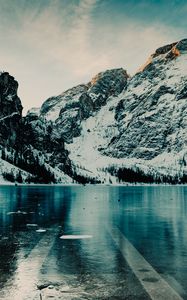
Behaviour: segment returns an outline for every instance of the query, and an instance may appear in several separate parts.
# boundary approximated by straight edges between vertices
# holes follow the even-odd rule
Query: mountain
[[[120,100],[116,108],[115,119],[118,125],[118,134],[113,136],[109,144],[102,151],[103,154],[119,158],[128,158],[129,161],[134,159],[142,165],[154,168],[158,172],[160,170],[168,175],[178,174],[181,177],[183,173],[187,171],[186,167],[187,163],[187,40],[181,40],[180,42],[171,44],[157,49],[140,71],[131,79],[128,85],[127,90],[120,95]]]
[[[42,139],[42,145],[43,143],[43,138],[46,138],[46,133],[50,132],[50,135],[48,139],[49,144],[45,150],[50,157],[50,163],[53,167],[57,167],[77,181],[78,180],[77,175],[83,175],[75,172],[75,162],[70,159],[69,154],[68,145],[72,144],[74,140],[82,135],[82,130],[84,122],[94,116],[96,117],[102,108],[106,106],[110,98],[115,98],[126,88],[129,77],[125,70],[121,69],[116,69],[112,70],[108,70],[97,75],[87,84],[83,85],[79,85],[67,91],[56,97],[52,97],[45,101],[40,109],[33,109],[28,112],[26,119],[32,127],[38,144],[38,138]],[[55,141],[58,146],[58,150],[51,144]],[[93,174],[94,180],[100,182],[99,178]],[[35,143],[34,148],[38,147]],[[85,149],[87,153],[89,149]]]
[[[22,118],[22,107],[21,102],[17,94],[18,86],[18,82],[7,72],[2,72],[0,75],[0,146],[0,182],[29,182],[42,183],[61,182],[68,183],[72,182],[71,178],[56,168],[55,171],[48,163],[48,159],[44,152],[44,147],[47,143],[45,139],[49,138],[46,133],[35,136],[34,132],[31,125],[26,118]],[[51,140],[50,145],[54,148],[53,142]]]
[[[65,146],[69,153],[69,157],[76,167],[76,172],[85,176],[91,175],[97,177],[101,181],[116,182],[116,179],[126,180],[128,181],[131,176],[133,181],[135,177],[137,181],[154,182],[182,182],[186,180],[187,164],[187,70],[187,40],[183,40],[179,42],[167,45],[156,50],[151,56],[146,63],[132,78],[128,78],[126,87],[123,90],[117,97],[109,97],[106,104],[102,106],[96,114],[81,122],[82,131],[80,136],[73,139],[73,143]]]
[[[187,144],[187,76],[187,39],[178,43],[165,46],[156,50],[141,71],[132,78],[125,93],[122,93],[120,101],[116,109],[116,113],[115,117],[118,123],[119,134],[114,138],[108,146],[105,152],[116,157],[133,157],[148,160],[155,158],[164,153],[178,153],[183,150]]]
[[[155,51],[134,76],[130,77],[124,69],[114,69],[99,73],[89,83],[79,85],[68,90],[59,95],[47,99],[40,108],[30,109],[25,118],[21,116],[22,106],[17,94],[18,83],[7,73],[2,73],[0,77],[1,113],[1,118],[3,125],[0,130],[1,138],[2,158],[1,162],[7,161],[14,167],[19,168],[18,174],[22,176],[23,181],[40,182],[47,182],[114,183],[123,181],[138,182],[159,182],[180,183],[187,182],[187,38],[178,42],[161,47]],[[22,170],[27,173],[22,174]]]
[[[40,118],[44,119],[53,123],[53,130],[55,136],[63,137],[64,141],[67,143],[72,143],[74,137],[80,136],[82,127],[81,124],[82,121],[87,119],[94,114],[95,114],[104,106],[105,106],[110,96],[114,97],[118,96],[127,85],[128,76],[125,70],[121,69],[115,69],[113,70],[108,70],[97,75],[86,85],[80,85],[73,88],[63,93],[59,96],[50,98],[44,102],[39,112]]]

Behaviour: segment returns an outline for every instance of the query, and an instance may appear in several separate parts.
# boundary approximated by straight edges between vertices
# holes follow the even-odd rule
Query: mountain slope
[[[187,139],[187,134],[186,130],[187,126],[187,100],[187,40],[179,42],[168,51],[169,45],[156,51],[152,56],[150,63],[139,73],[132,78],[125,93],[123,93],[122,98],[117,108],[116,115],[120,133],[115,140],[111,142],[107,154],[111,151],[114,156],[119,157],[134,157],[146,159],[151,159],[165,151],[169,152],[174,151],[178,152],[184,149]]]

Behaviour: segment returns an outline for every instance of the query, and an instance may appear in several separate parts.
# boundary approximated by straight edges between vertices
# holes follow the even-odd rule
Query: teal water
[[[58,272],[63,269],[65,274],[74,274],[78,272],[111,273],[114,269],[122,275],[123,261],[111,239],[108,231],[112,227],[118,227],[121,231],[153,267],[186,299],[187,287],[187,186],[134,186],[130,187],[114,186],[94,186],[22,186],[0,186],[0,237],[1,265],[1,272],[7,272],[4,256],[5,249],[2,243],[7,239],[13,239],[16,234],[27,233],[33,241],[27,242],[29,252],[40,237],[34,234],[29,224],[35,224],[40,228],[49,228],[54,225],[62,226],[59,234],[89,234],[93,236],[91,243],[77,242],[69,252],[68,247],[63,249],[63,253],[59,251],[60,238],[56,240],[56,247],[51,255],[52,262],[58,256],[64,259],[59,259]],[[6,260],[12,259],[13,255],[17,251],[15,247],[10,247],[6,256]],[[16,271],[16,264],[11,270],[12,274]]]

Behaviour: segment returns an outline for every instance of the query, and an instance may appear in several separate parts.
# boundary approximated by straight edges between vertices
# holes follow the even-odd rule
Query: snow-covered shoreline
[[[187,186],[187,184],[174,184],[164,183],[166,184],[160,183],[162,184],[152,183],[149,184],[145,183],[129,183],[109,184],[103,183],[105,184],[99,183],[93,184],[89,183],[85,184],[74,183],[70,184],[58,184],[60,183],[54,184],[37,184],[33,183],[29,184],[9,183],[3,182],[4,183],[0,183],[0,187],[4,186],[27,187],[68,187],[86,187],[90,186],[101,187],[138,187],[151,186],[149,187],[156,186],[160,187],[163,186],[168,186],[172,187],[181,186]]]

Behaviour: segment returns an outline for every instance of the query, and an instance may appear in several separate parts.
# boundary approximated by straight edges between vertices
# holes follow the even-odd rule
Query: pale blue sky
[[[29,108],[40,106],[42,102],[52,95],[57,95],[66,89],[83,82],[88,82],[97,72],[112,68],[122,67],[132,74],[143,64],[149,55],[159,46],[184,38],[187,26],[187,1],[151,0],[137,1],[131,0],[16,0],[0,0],[0,69],[5,70],[12,74],[19,81],[19,92],[25,111]]]

